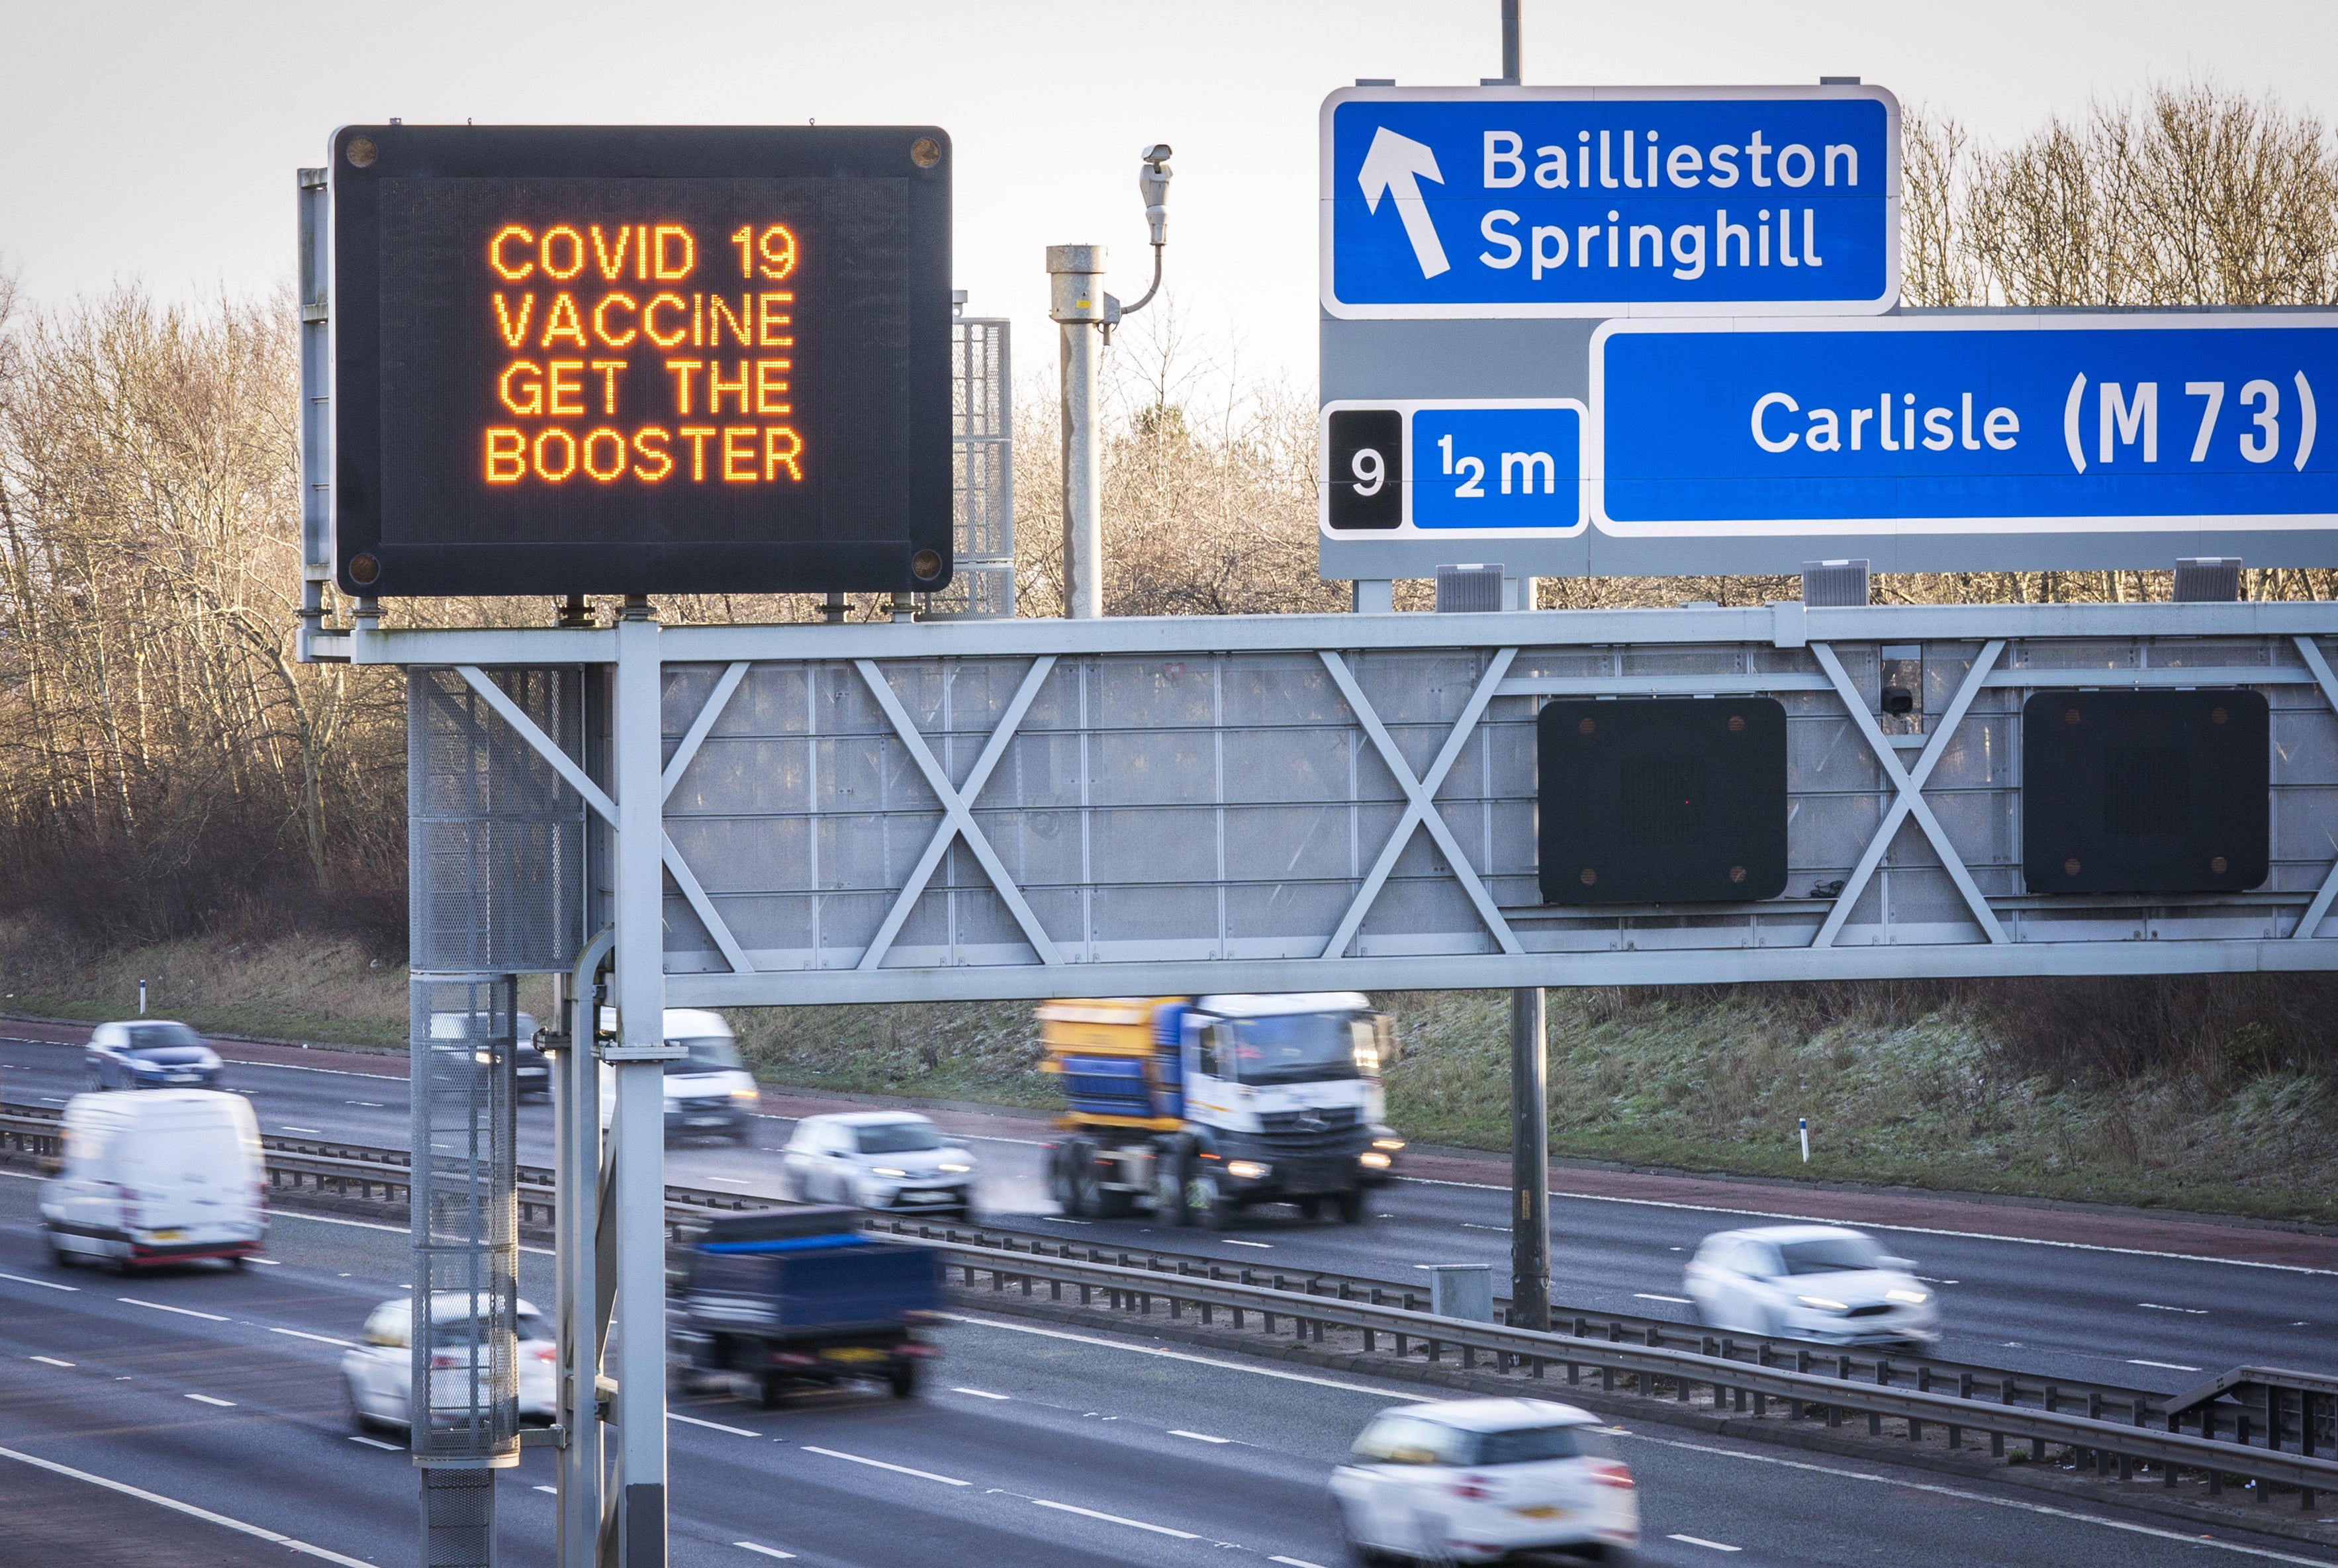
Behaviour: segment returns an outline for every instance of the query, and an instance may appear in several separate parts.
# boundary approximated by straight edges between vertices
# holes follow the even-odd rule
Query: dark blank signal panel
[[[2031,893],[2239,892],[2263,884],[2269,872],[2270,799],[2269,710],[2264,695],[2246,688],[2157,691],[2049,691],[2034,694],[2023,706],[2023,874]]]
[[[1541,895],[1546,904],[1734,902],[1772,897],[1783,891],[1787,875],[1787,780],[1785,710],[1773,698],[1735,697],[1726,699],[1557,701],[1545,704],[1538,719],[1538,844]]]

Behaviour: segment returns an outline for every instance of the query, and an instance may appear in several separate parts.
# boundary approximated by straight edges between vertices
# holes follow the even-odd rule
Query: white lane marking
[[[1224,1238],[1219,1238],[1223,1244],[1254,1248],[1263,1250],[1272,1250],[1272,1244]]]
[[[964,1486],[970,1485],[968,1481],[816,1446],[803,1445],[801,1450],[950,1485]]]
[[[237,1403],[201,1394],[187,1393],[182,1395],[184,1398],[218,1407],[235,1407]]]
[[[280,1130],[285,1132],[310,1135],[319,1136],[324,1135],[321,1129],[287,1124],[280,1124]]]
[[[1215,1445],[1223,1445],[1233,1443],[1232,1439],[1184,1429],[1170,1429],[1170,1435]]]
[[[1155,1347],[1134,1345],[1078,1333],[951,1313],[940,1313],[942,1319],[987,1328],[1092,1345],[1106,1348],[1233,1370],[1261,1377],[1303,1383],[1403,1402],[1429,1403],[1442,1396],[1429,1396],[1272,1367],[1252,1365]]]
[[[273,1267],[281,1266],[281,1260],[247,1255],[246,1260],[250,1263],[261,1266]]]
[[[0,1279],[69,1292],[77,1292],[81,1288],[42,1279],[0,1272]]]
[[[406,1453],[407,1449],[396,1445],[364,1436],[349,1436],[348,1440],[359,1445],[384,1451],[395,1453]]]
[[[1459,1228],[1472,1229],[1505,1234],[1509,1233],[1510,1228],[1507,1226],[1495,1226],[1465,1221],[1458,1222]]]
[[[349,1348],[358,1348],[354,1342],[331,1337],[280,1327],[270,1327],[269,1331],[283,1335]]]
[[[70,1368],[75,1367],[75,1363],[41,1355],[34,1355],[28,1357],[33,1361],[62,1368]]]
[[[1285,1565],[1285,1568],[1323,1568],[1323,1566],[1305,1560],[1285,1555],[1272,1555],[1266,1560],[1272,1563]]]
[[[1744,1549],[1740,1546],[1720,1543],[1684,1534],[1672,1534],[1667,1539],[1725,1553],[1735,1553]]]
[[[2151,1258],[2337,1278],[2338,1269],[2249,1259],[2230,1259],[2159,1250],[1942,1228],[1862,1220],[1858,1223],[1865,1229]],[[1788,1212],[1620,1196],[1553,1191],[1553,1197],[1566,1200],[1664,1209],[1693,1212],[1726,1214],[1808,1223],[1839,1224],[1843,1222]],[[1397,1180],[1410,1183],[1508,1193],[1509,1185],[1406,1176]]]
[[[558,1490],[556,1486],[539,1484],[531,1488],[537,1492],[552,1494],[556,1496]]]
[[[777,1559],[792,1560],[796,1554],[748,1541],[739,1541],[732,1544],[736,1547],[759,1554]]]
[[[231,1321],[229,1318],[223,1315],[214,1314],[130,1298],[116,1298],[117,1301],[143,1308],[213,1321]]]
[[[704,1179],[712,1183],[729,1185],[746,1186],[751,1184],[743,1179],[724,1178],[717,1176],[711,1176]]]
[[[1958,1488],[1685,1441],[1652,1436],[1643,1432],[1627,1432],[1621,1436],[1670,1447],[1885,1485],[2048,1516],[2274,1562],[2300,1564],[2307,1568],[2328,1568],[2328,1559],[2310,1558],[2215,1539],[2212,1536],[2171,1531],[2036,1503],[1980,1494]]]
[[[1676,1304],[1694,1304],[1691,1298],[1675,1296],[1653,1293],[1634,1292],[1634,1298],[1659,1301]]]
[[[715,1422],[690,1416],[669,1411],[668,1419],[742,1436],[760,1438],[760,1433]]]
[[[2150,1303],[2137,1303],[2138,1308],[2189,1315],[2208,1315],[2208,1309],[2190,1308]]]
[[[2137,1358],[2130,1358],[2127,1364],[2157,1368],[2197,1372],[2204,1369],[2198,1367]]]
[[[374,1564],[325,1549],[261,1527],[150,1491],[9,1448],[0,1447],[0,1456],[129,1495],[237,1531],[347,1568],[377,1568]]]
[[[1041,1498],[1033,1498],[1033,1502],[1038,1506],[1146,1531],[1184,1540],[1200,1539],[1196,1534],[1152,1524],[1084,1507]]]
[[[353,1101],[345,1102],[345,1104],[367,1108],[386,1108],[385,1102],[376,1102]]]
[[[65,1103],[65,1100],[62,1097],[44,1095],[40,1097],[44,1102],[61,1104]]]
[[[971,1387],[953,1387],[950,1391],[991,1400],[1001,1401],[1009,1400],[1012,1396]]]

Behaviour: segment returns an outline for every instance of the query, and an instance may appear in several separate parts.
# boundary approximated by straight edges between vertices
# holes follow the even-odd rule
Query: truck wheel
[[[1190,1169],[1185,1181],[1184,1221],[1198,1228],[1213,1230],[1222,1227],[1224,1216],[1218,1183],[1214,1175],[1202,1169]]]
[[[759,1403],[763,1409],[778,1408],[783,1401],[787,1380],[778,1372],[766,1372],[761,1377],[759,1387]]]
[[[1096,1215],[1107,1219],[1125,1219],[1133,1216],[1135,1207],[1135,1193],[1124,1190],[1099,1190],[1096,1194]]]
[[[896,1361],[889,1373],[889,1384],[892,1396],[898,1399],[910,1398],[915,1395],[918,1382],[918,1364],[911,1360],[903,1359]]]
[[[1367,1219],[1366,1194],[1360,1191],[1351,1191],[1339,1195],[1336,1200],[1338,1216],[1341,1222],[1347,1224],[1360,1224]]]
[[[1085,1139],[1076,1138],[1066,1142],[1060,1150],[1065,1193],[1062,1204],[1067,1215],[1076,1218],[1086,1219],[1097,1217],[1101,1208],[1093,1145]]]
[[[1295,1204],[1302,1218],[1308,1220],[1314,1220],[1320,1218],[1321,1213],[1321,1199],[1317,1196],[1308,1196],[1295,1200]]]

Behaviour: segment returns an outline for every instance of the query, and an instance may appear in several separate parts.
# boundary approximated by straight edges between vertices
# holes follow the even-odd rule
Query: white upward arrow
[[[1381,196],[1390,192],[1424,279],[1436,277],[1450,268],[1419,187],[1417,177],[1442,184],[1442,177],[1431,148],[1380,126],[1361,168],[1361,182],[1369,211],[1376,215]]]

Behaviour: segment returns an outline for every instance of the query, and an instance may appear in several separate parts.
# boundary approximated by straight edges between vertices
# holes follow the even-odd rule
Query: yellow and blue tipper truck
[[[1160,1221],[1213,1227],[1233,1212],[1263,1203],[1291,1203],[1311,1220],[1329,1210],[1351,1224],[1367,1218],[1366,1191],[1392,1181],[1403,1142],[1387,1125],[1380,1074],[1393,1046],[1391,1022],[1358,992],[1060,1000],[1038,1007],[1044,1071],[1058,1075],[1068,1106],[1047,1153],[1051,1191],[1067,1216],[1123,1218],[1147,1207]]]

